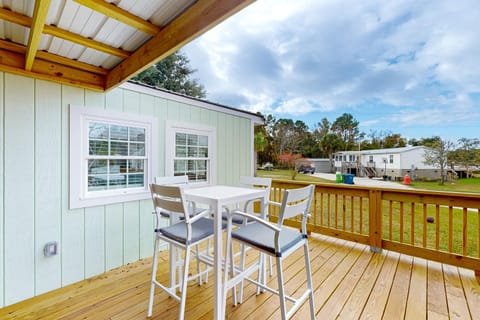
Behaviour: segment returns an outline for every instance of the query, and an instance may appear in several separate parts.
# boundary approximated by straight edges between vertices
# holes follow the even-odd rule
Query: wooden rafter
[[[29,36],[25,61],[25,69],[29,71],[32,67],[35,57],[41,38],[46,19],[50,5],[50,0],[36,0],[34,10]]]
[[[109,74],[107,78],[105,89],[108,90],[127,80],[131,77],[152,65],[157,61],[176,51],[182,46],[196,37],[210,29],[228,17],[234,14],[254,1],[255,0],[199,0],[190,7],[174,20],[166,26],[153,38],[138,49],[129,57],[116,66]]]
[[[54,26],[48,25],[44,25],[43,29],[43,33],[47,34],[82,45],[105,53],[119,57],[124,59],[130,56],[130,52],[104,44],[104,43],[87,38],[74,33]],[[4,8],[0,8],[0,18],[13,23],[29,28],[31,28],[32,24],[32,19],[28,16],[11,11]]]
[[[156,35],[160,31],[160,27],[157,26],[139,17],[134,15],[129,12],[118,7],[112,3],[107,2],[103,0],[73,0],[76,2],[93,10],[103,14],[109,17],[117,20],[127,25],[151,35]]]
[[[71,67],[75,69],[81,70],[89,72],[100,75],[108,75],[109,70],[89,64],[83,62],[77,61],[61,56],[43,51],[37,51],[36,56],[37,59],[41,59],[47,61],[56,63]],[[8,41],[0,40],[0,49],[5,49],[5,50],[17,53],[25,54],[26,50],[25,46]]]
[[[150,36],[150,40],[143,42],[149,38],[138,32],[132,39],[133,46],[141,46],[133,52],[127,51],[58,27],[46,24],[51,0],[36,0],[32,17],[25,14],[0,7],[0,24],[4,21],[21,26],[31,31],[18,29],[19,31],[29,35],[28,42],[12,42],[8,38],[0,39],[0,70],[26,76],[89,89],[104,91],[111,89],[165,57],[251,3],[256,0],[200,0],[192,1],[182,0],[183,10],[179,15],[174,9],[169,17],[161,16],[166,21],[170,21],[165,27],[159,27],[105,0],[73,0],[89,9],[83,8],[79,18],[84,24],[89,10],[94,10],[110,19],[115,19]],[[109,70],[65,56],[65,50],[59,50],[57,54],[38,50],[42,35],[47,35],[74,43],[99,52],[90,51],[85,57],[91,61],[105,61],[104,56],[97,53],[100,52],[120,58],[121,62]],[[118,31],[101,27],[96,32],[109,32],[108,34],[102,33],[111,40],[118,35]],[[66,12],[59,11],[54,14],[62,14],[61,18],[74,18],[78,14],[73,12],[71,5]],[[14,34],[5,29],[8,32],[2,32],[3,37],[15,36],[16,39],[25,39],[17,36],[17,28]],[[77,21],[72,21],[72,29],[78,29]],[[117,63],[118,59],[108,60],[107,64]],[[145,12],[141,16],[146,17],[151,13]],[[163,0],[173,2],[178,0]]]

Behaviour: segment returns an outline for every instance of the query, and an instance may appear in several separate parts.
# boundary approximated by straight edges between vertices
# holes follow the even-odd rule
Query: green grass
[[[257,176],[260,177],[270,178],[274,179],[291,180],[291,176],[292,174],[290,170],[282,169],[274,169],[270,171],[264,170],[257,170]],[[332,183],[332,181],[330,180],[320,178],[307,174],[305,174],[297,173],[295,177],[295,181],[318,182],[327,182]]]
[[[457,192],[480,193],[480,178],[470,178],[466,179],[458,179],[453,182],[445,182],[445,185],[440,185],[438,181],[425,182],[421,181],[416,181],[412,182],[411,186],[416,189],[429,190],[434,191]],[[268,177],[274,179],[278,179],[291,180],[291,171],[283,169],[275,169],[271,171],[257,170],[257,176],[262,177]],[[296,173],[295,181],[318,182],[334,183],[333,181],[315,177],[311,175]]]
[[[444,185],[440,185],[437,181],[432,182],[428,182],[416,181],[412,182],[411,186],[417,189],[420,189],[436,191],[457,192],[480,193],[480,178],[466,178],[464,179],[458,179],[453,182],[447,182],[446,181]]]

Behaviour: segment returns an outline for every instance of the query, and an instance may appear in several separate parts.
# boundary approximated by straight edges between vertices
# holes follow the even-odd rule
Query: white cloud
[[[393,109],[391,118],[376,122],[393,125],[407,119],[436,125],[453,118],[448,114],[456,114],[460,120],[469,115],[480,122],[479,113],[471,111],[479,108],[480,72],[477,61],[480,54],[480,39],[477,26],[480,19],[480,4],[477,0],[439,1],[321,0],[262,0],[254,3],[184,48],[201,83],[205,85],[210,100],[249,110],[295,117],[318,111],[326,112],[358,107],[370,101]],[[374,124],[375,118],[364,120]]]

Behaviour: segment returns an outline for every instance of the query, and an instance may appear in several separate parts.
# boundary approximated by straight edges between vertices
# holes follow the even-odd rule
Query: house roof
[[[161,59],[171,54],[184,45],[248,5],[255,0],[157,0],[153,1],[133,0],[0,0],[0,71],[4,71],[100,91],[108,90],[117,86]]]
[[[161,88],[156,87],[135,81],[130,80],[120,86],[122,88],[138,92],[143,92],[151,95],[173,100],[188,104],[207,109],[221,112],[233,115],[251,119],[255,125],[263,125],[265,120],[263,115],[240,109],[198,98],[186,95]]]
[[[412,146],[408,147],[391,148],[381,149],[364,150],[356,151],[340,151],[335,154],[356,154],[354,155],[362,154],[360,155],[369,154],[385,154],[402,153],[407,152],[418,149],[425,149],[425,147],[423,146]]]

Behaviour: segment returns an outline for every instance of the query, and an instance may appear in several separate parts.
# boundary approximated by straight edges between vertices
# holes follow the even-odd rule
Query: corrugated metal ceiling
[[[37,0],[0,0],[0,70],[25,74],[35,77],[101,90],[109,89],[126,80],[135,73],[170,53],[252,2],[252,0],[160,0],[153,1],[137,0]],[[28,54],[34,55],[33,65],[28,65]],[[39,27],[30,35],[30,30],[35,24]],[[42,9],[48,6],[48,10],[42,17]]]

